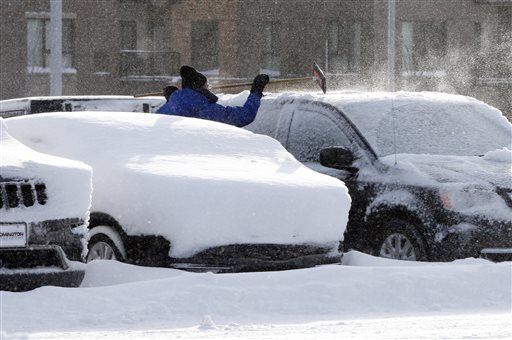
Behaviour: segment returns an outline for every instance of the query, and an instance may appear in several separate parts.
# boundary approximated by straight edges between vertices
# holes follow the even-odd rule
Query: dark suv
[[[68,286],[79,286],[85,273],[86,238],[87,223],[91,201],[92,179],[92,169],[83,163],[38,153],[22,144],[9,135],[1,117],[0,120],[0,135],[1,153],[0,176],[0,290],[20,291],[33,289],[45,285]]]
[[[511,161],[512,126],[500,111],[472,98],[436,93],[350,93],[341,92],[326,95],[298,94],[268,95],[263,101],[256,120],[247,127],[251,131],[268,135],[277,139],[299,160],[317,171],[339,178],[345,182],[353,199],[344,241],[344,250],[355,249],[379,256],[396,259],[436,261],[447,261],[468,257],[483,257],[495,260],[507,260],[512,258],[512,190]]]

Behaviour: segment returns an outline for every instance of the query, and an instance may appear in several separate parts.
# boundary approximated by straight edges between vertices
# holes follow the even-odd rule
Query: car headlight
[[[486,206],[492,206],[499,197],[495,191],[486,189],[471,187],[467,187],[468,188],[450,190],[442,189],[439,193],[442,204],[445,209],[465,213],[475,213],[482,210]]]

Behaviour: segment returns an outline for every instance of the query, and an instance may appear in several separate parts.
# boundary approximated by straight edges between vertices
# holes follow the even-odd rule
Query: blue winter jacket
[[[215,103],[210,103],[206,96],[194,90],[187,88],[174,91],[166,103],[156,111],[157,113],[181,116],[198,118],[216,121],[233,125],[238,127],[242,127],[251,123],[255,117],[260,105],[260,98],[256,93],[251,93],[243,106],[225,106]]]

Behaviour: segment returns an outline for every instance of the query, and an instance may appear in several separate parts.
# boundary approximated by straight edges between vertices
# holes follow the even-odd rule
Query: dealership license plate
[[[22,247],[26,246],[27,242],[27,229],[26,224],[22,223],[12,223],[4,224],[0,223],[0,248],[13,247]]]

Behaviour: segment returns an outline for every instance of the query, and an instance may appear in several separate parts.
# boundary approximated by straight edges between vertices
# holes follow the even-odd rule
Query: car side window
[[[262,134],[276,138],[276,131],[279,121],[281,106],[275,107],[262,103],[254,121],[250,124],[245,127],[247,129],[255,133]]]
[[[327,147],[339,146],[343,147],[350,148],[351,143],[332,117],[322,112],[317,112],[306,110],[297,110],[294,114],[291,122],[290,131],[288,136],[287,147],[288,151],[294,155],[300,162],[319,162],[320,158],[320,150]]]

